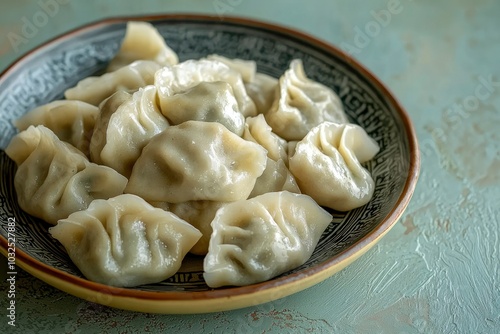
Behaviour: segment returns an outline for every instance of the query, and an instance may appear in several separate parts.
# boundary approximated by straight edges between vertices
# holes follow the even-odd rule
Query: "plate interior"
[[[299,58],[303,60],[305,71],[309,77],[335,90],[339,95],[350,120],[364,127],[370,136],[376,140],[381,148],[379,154],[364,166],[371,172],[376,185],[373,199],[367,205],[346,213],[330,211],[333,215],[333,220],[322,236],[311,258],[303,265],[279,277],[302,271],[333,258],[356,243],[379,226],[397,203],[408,177],[410,157],[409,145],[403,122],[391,103],[384,98],[374,84],[358,73],[343,59],[303,39],[265,28],[214,20],[186,20],[164,19],[152,21],[172,49],[177,52],[181,61],[215,53],[229,57],[256,60],[258,71],[278,78],[287,68],[292,59]],[[63,247],[51,237],[47,230],[50,225],[23,212],[17,204],[13,183],[16,166],[3,151],[17,131],[11,122],[36,106],[63,98],[64,90],[75,85],[79,80],[102,71],[118,49],[125,32],[125,23],[112,23],[92,26],[56,40],[26,56],[10,69],[0,80],[0,221],[5,222],[13,216],[16,220],[16,246],[34,259],[55,268],[79,277],[84,277],[70,260]],[[135,290],[188,292],[209,290],[202,278],[202,257],[188,256],[179,272],[164,282],[130,288]],[[0,224],[0,236],[7,237],[7,224]]]

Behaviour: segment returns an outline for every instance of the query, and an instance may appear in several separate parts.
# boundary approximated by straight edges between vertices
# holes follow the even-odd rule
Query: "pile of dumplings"
[[[361,165],[374,157],[380,149],[360,126],[349,123],[338,95],[327,87],[308,78],[299,59],[291,61],[289,69],[278,79],[257,72],[255,61],[227,58],[217,55],[179,63],[177,56],[154,27],[146,22],[130,22],[121,48],[104,75],[86,78],[65,92],[65,100],[55,101],[32,110],[14,122],[19,131],[5,151],[17,165],[14,182],[20,208],[54,226],[48,232],[65,247],[73,262],[89,280],[118,287],[130,287],[163,281],[178,271],[187,253],[203,256],[204,279],[209,287],[240,286],[262,282],[300,266],[308,260],[332,217],[323,207],[341,211],[347,211],[366,204],[373,195],[374,183],[370,173]]]

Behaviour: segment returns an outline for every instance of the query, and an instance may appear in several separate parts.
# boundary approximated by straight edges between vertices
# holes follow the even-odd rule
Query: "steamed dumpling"
[[[154,136],[169,126],[169,122],[161,113],[157,104],[157,95],[155,86],[150,85],[140,89],[132,94],[121,91],[114,94],[101,105],[101,112],[96,123],[90,146],[91,157],[94,162],[111,167],[126,177],[130,176],[131,171],[143,148]]]
[[[213,60],[218,61],[223,63],[233,70],[237,71],[241,76],[244,83],[250,82],[254,81],[256,73],[256,62],[252,60],[246,60],[235,58],[231,59],[217,54],[213,54],[206,57],[209,60]]]
[[[308,78],[305,73],[303,68],[302,61],[296,59],[291,62],[290,67],[279,80],[279,84],[278,95],[271,108],[265,115],[268,124],[272,127],[273,131],[283,138],[288,141],[296,140],[300,140],[307,134],[309,130],[325,121],[340,123],[347,123],[349,122],[344,112],[341,101],[335,92],[329,88]]]
[[[289,167],[303,193],[309,195],[321,205],[340,211],[347,211],[366,204],[372,197],[375,185],[370,173],[361,164],[370,160],[379,152],[379,146],[360,126],[352,124],[341,124],[326,122],[311,130],[304,139],[297,143],[294,152],[289,161]]]
[[[245,117],[257,115],[255,105],[246,92],[240,73],[231,69],[226,65],[218,61],[202,59],[203,60],[189,60],[170,67],[164,67],[155,74],[155,85],[158,90],[161,110],[166,110],[165,102],[165,98],[184,92],[202,82],[224,81],[231,85],[235,97],[238,103],[239,110]]]
[[[255,104],[259,114],[264,114],[268,112],[272,105],[275,99],[277,91],[278,85],[278,80],[275,78],[265,74],[261,73],[256,73],[254,78],[250,81],[244,83],[246,90],[248,94]]]
[[[175,274],[180,268],[183,258],[200,237],[201,233],[195,228],[172,213],[153,207],[139,197],[130,194],[126,194],[105,200],[94,200],[86,210],[73,213],[65,219],[61,219],[56,226],[48,229],[52,236],[64,246],[73,262],[88,279],[104,284],[120,287],[130,287],[145,284],[160,282]]]
[[[41,125],[36,127],[31,126],[14,137],[6,149],[7,155],[16,162],[18,168],[15,175],[14,184],[17,194],[19,206],[28,213],[42,219],[51,224],[55,224],[58,219],[65,218],[71,213],[85,209],[95,199],[106,199],[123,193],[127,179],[109,167],[97,165],[89,162],[85,156],[72,146],[59,140],[52,131]]]
[[[221,81],[215,81],[213,82],[202,82],[184,92],[169,96],[164,96],[162,102],[162,112],[164,116],[168,118],[171,123],[177,125],[189,120],[203,121],[208,122],[217,122],[223,125],[229,130],[239,136],[243,134],[245,123],[245,117],[240,113],[238,105],[232,89],[228,83]]]
[[[246,119],[245,130],[242,137],[246,140],[254,142],[264,147],[268,153],[268,157],[276,161],[281,159],[286,162],[288,162],[287,147],[287,142],[283,139],[274,133],[273,134],[271,127],[267,123],[263,115],[261,114],[255,117],[249,117]]]
[[[64,94],[67,100],[79,100],[97,106],[104,100],[119,90],[130,91],[135,91],[147,85],[153,84],[155,72],[162,66],[152,61],[136,61],[131,64],[121,68],[113,72],[107,73],[101,76],[88,77],[80,81],[75,87],[67,89]]]
[[[97,107],[81,101],[63,100],[59,100],[43,105],[32,110],[13,122],[19,131],[24,131],[30,126],[42,125],[52,130],[57,137],[61,140],[70,143],[87,156],[89,156],[89,145],[96,119],[99,113],[99,109]]]
[[[189,223],[199,230],[202,234],[201,238],[198,241],[191,249],[190,253],[197,255],[207,255],[212,230],[211,223],[215,216],[218,210],[228,204],[230,202],[204,201],[187,201],[189,202],[175,203],[168,204],[168,210]]]
[[[252,198],[269,192],[276,192],[285,190],[294,193],[301,193],[301,192],[294,177],[290,172],[284,162],[280,159],[277,161],[267,158],[266,168],[261,176],[257,179],[254,188],[248,198]]]
[[[108,65],[107,71],[111,72],[130,64],[135,61],[140,60],[151,60],[163,66],[178,64],[178,56],[166,43],[164,38],[160,35],[157,29],[151,24],[147,22],[131,21],[127,23],[127,25],[125,37],[118,52]]]
[[[313,201],[309,196],[284,192],[269,193],[250,199],[231,203],[218,210],[212,224],[213,231],[210,242],[208,253],[204,260],[204,277],[207,285],[213,288],[230,285],[239,286],[257,283],[270,279],[305,263],[311,256],[323,232],[331,221],[332,216]]]
[[[260,146],[245,140],[231,132],[221,124],[214,122],[188,121],[176,126],[171,126],[155,137],[146,145],[134,166],[125,192],[138,195],[149,201],[163,201],[171,203],[177,203],[195,200],[232,201],[247,198],[255,184],[256,179],[263,173],[266,165],[266,150]]]

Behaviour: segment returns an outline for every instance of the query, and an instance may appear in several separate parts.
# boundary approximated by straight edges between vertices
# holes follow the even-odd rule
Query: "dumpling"
[[[189,120],[193,120],[209,122],[217,122],[223,125],[229,130],[239,136],[242,136],[245,125],[245,117],[240,113],[239,108],[231,86],[226,82],[218,81],[212,82],[202,82],[184,92],[169,96],[163,96],[162,111],[163,115],[168,118],[171,123],[177,125]]]
[[[73,213],[65,219],[61,219],[56,226],[49,228],[50,234],[64,246],[73,262],[88,279],[100,283],[120,287],[130,287],[146,284],[160,282],[173,275],[178,271],[186,254],[202,235],[198,230],[172,213],[153,207],[139,197],[130,194],[126,194],[105,200],[94,200],[86,210]]]
[[[164,38],[160,35],[157,29],[151,24],[147,22],[131,21],[127,23],[126,33],[120,49],[108,66],[107,71],[111,72],[130,64],[135,61],[140,60],[151,60],[163,66],[178,64],[178,56],[166,43]]]
[[[79,100],[97,106],[104,100],[119,90],[130,91],[135,91],[147,85],[153,84],[155,72],[162,67],[154,61],[136,61],[131,64],[121,68],[113,72],[107,73],[100,76],[88,77],[80,81],[75,87],[67,89],[64,94],[67,100]]]
[[[268,157],[276,161],[281,160],[288,162],[287,147],[287,143],[284,139],[273,133],[271,127],[267,123],[263,115],[261,114],[255,117],[248,117],[246,120],[245,129],[242,138],[258,144],[264,147],[268,153]]]
[[[238,103],[239,110],[245,117],[257,115],[255,105],[246,92],[241,76],[239,73],[231,69],[226,65],[218,61],[202,59],[200,60],[189,60],[170,67],[164,67],[155,74],[155,85],[158,91],[161,110],[166,110],[165,104],[165,98],[185,91],[195,86],[201,82],[205,82],[224,81],[231,85],[235,97]]]
[[[13,122],[19,131],[24,131],[30,126],[42,125],[52,130],[57,137],[61,140],[70,143],[86,155],[89,156],[89,145],[95,123],[99,110],[97,107],[81,101],[64,100],[54,101],[34,109]]]
[[[290,141],[288,142],[287,143],[287,153],[288,159],[293,156],[294,152],[295,154],[295,149],[299,141]]]
[[[200,231],[202,235],[198,242],[191,248],[190,253],[197,255],[206,255],[208,251],[209,243],[212,232],[211,223],[215,216],[218,210],[231,202],[201,201],[188,201],[190,202],[174,203],[168,205],[168,209],[177,216],[191,224]]]
[[[228,204],[218,211],[212,223],[213,232],[210,241],[209,250],[204,260],[204,278],[208,286],[214,288],[224,286],[241,286],[265,281],[300,266],[310,258],[323,232],[331,221],[332,216],[313,201],[309,196],[284,191],[265,194],[248,200],[239,201]]]
[[[252,60],[245,60],[236,58],[232,59],[216,54],[213,54],[206,57],[209,60],[213,60],[218,61],[223,63],[233,70],[237,71],[241,76],[244,83],[246,83],[254,81],[256,73],[256,62]]]
[[[278,80],[275,78],[265,74],[257,72],[253,80],[248,82],[244,82],[247,93],[256,105],[257,111],[260,114],[264,114],[268,112],[272,105],[275,99],[277,91],[278,85]]]
[[[329,88],[308,78],[305,74],[301,60],[296,59],[291,62],[290,67],[279,80],[279,84],[278,95],[269,111],[265,115],[267,122],[277,134],[288,141],[295,140],[300,140],[307,134],[309,130],[325,121],[340,123],[348,123],[349,121],[344,112],[341,101],[335,92]]]
[[[374,189],[374,182],[369,172],[361,164],[370,160],[379,152],[379,146],[365,131],[362,127],[354,124],[341,124],[326,122],[311,130],[304,139],[297,143],[294,154],[290,157],[289,166],[290,170],[295,177],[302,192],[309,195],[321,205],[340,211],[347,211],[364,205],[371,199]]]
[[[195,200],[232,201],[247,198],[254,186],[257,178],[263,173],[266,163],[266,150],[260,146],[245,140],[226,129],[223,125],[213,122],[188,121],[178,125],[169,127],[160,134],[156,136],[146,145],[134,166],[128,183],[125,192],[138,195],[149,201],[163,201],[171,203],[177,203]]]
[[[58,219],[65,218],[71,213],[85,209],[95,199],[106,199],[123,193],[127,179],[109,167],[97,165],[88,161],[86,157],[72,146],[59,140],[52,131],[41,125],[36,127],[32,126],[15,136],[6,149],[6,153],[18,166],[14,179],[14,184],[18,199],[19,206],[28,213],[42,219],[51,224],[55,224]]]
[[[109,121],[111,117],[121,105],[131,98],[131,94],[125,91],[119,90],[101,103],[99,107],[99,114],[96,120],[89,146],[90,160],[98,164],[102,164],[100,153],[106,144],[107,138],[107,130]]]
[[[284,162],[280,159],[277,161],[267,158],[266,168],[261,176],[257,179],[254,188],[248,198],[252,198],[269,192],[276,192],[284,190],[294,193],[301,193],[301,192],[294,177],[290,172]]]
[[[157,104],[157,95],[155,86],[150,85],[140,89],[132,94],[121,91],[114,94],[100,105],[101,112],[95,126],[90,146],[91,161],[111,167],[123,175],[129,177],[135,162],[138,158],[144,146],[156,135],[169,126],[169,122],[161,113]]]

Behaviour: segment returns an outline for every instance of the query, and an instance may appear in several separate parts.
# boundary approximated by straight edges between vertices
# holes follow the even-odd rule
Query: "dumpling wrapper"
[[[50,224],[56,224],[58,219],[65,218],[72,213],[87,208],[94,199],[106,199],[123,193],[127,179],[111,168],[89,162],[83,154],[75,148],[59,140],[55,133],[41,125],[36,127],[32,126],[15,136],[6,149],[7,155],[16,162],[18,167],[14,179],[14,185],[17,194],[19,206],[28,213],[44,220]]]
[[[161,113],[173,124],[177,125],[189,120],[209,122],[217,122],[223,125],[229,130],[239,136],[243,134],[245,123],[245,119],[239,110],[238,104],[231,87],[228,83],[221,81],[216,81],[212,82],[202,82],[184,92],[176,94],[172,96],[163,96]]]
[[[251,199],[234,202],[225,206],[218,211],[212,223],[213,232],[210,241],[209,250],[204,260],[204,278],[208,286],[214,288],[225,286],[240,286],[258,283],[265,281],[304,264],[311,256],[323,232],[330,223],[332,216],[312,200],[309,196],[284,191],[265,194]]]
[[[128,21],[127,25],[125,37],[118,52],[108,65],[107,72],[113,72],[138,60],[151,60],[163,66],[168,66],[178,64],[178,56],[166,43],[165,39],[161,36],[156,28],[151,24],[147,22],[137,21]]]
[[[111,167],[126,177],[130,176],[133,166],[140,155],[142,150],[151,139],[169,126],[169,122],[161,113],[157,104],[157,95],[155,86],[150,85],[140,89],[132,94],[122,91],[117,92],[103,102],[100,107],[100,113],[95,125],[90,145],[90,154],[92,161]]]
[[[134,166],[128,183],[125,192],[136,194],[149,201],[177,203],[195,200],[206,200],[228,202],[247,198],[254,186],[256,180],[264,171],[266,164],[266,150],[260,146],[245,140],[231,132],[221,124],[214,122],[188,121],[178,125],[169,127],[152,139],[144,148]]]
[[[226,65],[221,62],[213,60],[202,59],[200,60],[188,60],[173,66],[161,68],[155,75],[154,83],[158,90],[160,105],[161,110],[166,110],[167,108],[164,104],[164,99],[173,95],[184,92],[202,82],[208,82],[221,81],[226,82],[231,85],[235,97],[238,103],[239,110],[245,117],[257,115],[255,104],[246,92],[240,73],[231,69]]]
[[[88,77],[78,82],[76,86],[66,90],[64,94],[67,100],[79,100],[97,106],[104,100],[116,92],[121,90],[126,91],[135,91],[142,87],[153,84],[156,71],[162,67],[155,62],[151,61],[136,61],[113,72],[107,73],[100,76],[94,76]]]
[[[267,158],[266,168],[261,176],[257,179],[254,188],[248,198],[252,198],[270,192],[276,192],[285,190],[294,193],[301,193],[301,192],[294,177],[288,169],[284,162],[280,159],[277,161]]]
[[[245,121],[245,129],[242,138],[256,143],[265,148],[268,152],[268,157],[275,161],[282,160],[288,165],[287,142],[276,134],[272,132],[272,128],[268,125],[263,115],[261,113],[255,117],[248,117]]]
[[[245,60],[237,58],[229,58],[216,54],[212,54],[208,56],[205,59],[218,61],[223,63],[233,70],[237,71],[241,76],[244,83],[250,82],[254,81],[256,73],[257,66],[255,61],[251,60]]]
[[[247,93],[256,105],[257,111],[259,114],[263,114],[267,113],[272,106],[276,97],[276,92],[278,88],[278,79],[262,73],[257,72],[252,80],[248,82],[244,82]]]
[[[379,152],[379,146],[365,131],[362,127],[354,124],[341,124],[326,122],[314,128],[300,141],[296,144],[294,152],[289,161],[289,169],[295,177],[302,192],[310,196],[321,205],[340,211],[348,211],[366,204],[372,198],[375,185],[371,175],[361,164],[370,160]]]
[[[202,233],[202,236],[195,245],[191,248],[190,253],[197,255],[206,255],[208,252],[209,244],[212,232],[211,223],[215,216],[218,210],[231,202],[200,201],[188,201],[190,202],[176,203],[170,203],[168,206],[168,210],[195,227]]]
[[[78,149],[89,158],[89,146],[96,119],[99,113],[99,109],[95,106],[81,101],[67,100],[57,100],[33,109],[18,119],[14,121],[14,124],[19,131],[24,131],[30,126],[42,125],[48,128],[62,141],[68,142]]]
[[[349,121],[344,112],[341,100],[332,89],[310,79],[306,76],[301,60],[296,59],[291,62],[290,67],[279,79],[279,87],[277,91],[277,96],[271,108],[265,114],[266,120],[276,134],[288,141],[300,140],[307,134],[309,130],[325,121],[340,123],[348,123]]]
[[[106,200],[94,200],[86,210],[73,213],[65,219],[61,219],[56,226],[49,229],[50,234],[64,246],[73,262],[88,279],[100,283],[120,287],[131,287],[140,285],[160,282],[175,274],[179,269],[183,259],[192,246],[197,242],[202,235],[197,229],[173,214],[152,206],[139,197],[129,194],[125,194]]]

